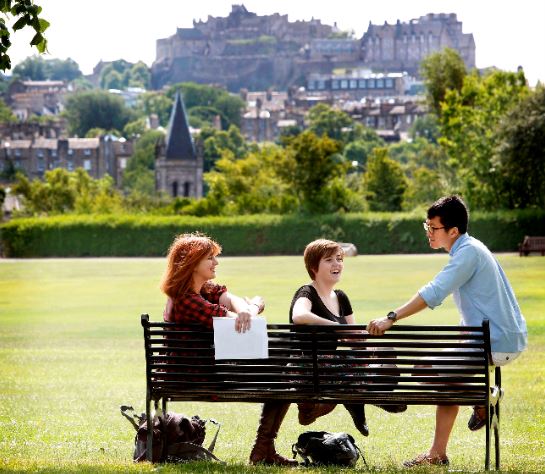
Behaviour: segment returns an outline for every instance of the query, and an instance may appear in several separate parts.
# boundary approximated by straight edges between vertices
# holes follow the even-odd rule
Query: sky
[[[369,0],[248,0],[243,2],[247,9],[260,15],[277,13],[287,14],[289,21],[319,19],[325,24],[336,25],[343,30],[353,30],[359,39],[367,29],[369,22],[377,24],[395,23],[398,19],[403,22],[431,13],[456,13],[463,26],[463,33],[473,33],[476,45],[476,63],[478,68],[493,66],[514,72],[518,66],[522,66],[531,85],[539,80],[545,84],[545,0]],[[90,74],[94,66],[101,60],[107,61],[122,59],[132,62],[142,60],[150,67],[155,59],[156,40],[174,35],[177,27],[192,27],[194,20],[206,20],[208,16],[225,17],[230,13],[232,4],[242,3],[230,0],[35,0],[43,9],[42,16],[52,24],[47,32],[49,54],[45,58],[74,59],[84,74]],[[27,44],[33,35],[20,31],[15,33],[11,50],[12,66],[37,52]]]

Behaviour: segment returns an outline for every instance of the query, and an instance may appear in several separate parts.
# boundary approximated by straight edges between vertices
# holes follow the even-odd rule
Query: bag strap
[[[300,455],[303,460],[303,465],[307,467],[311,464],[309,458],[304,454],[301,451],[298,447],[297,443],[293,443],[295,444],[292,444],[292,449],[293,459],[296,459],[298,453]]]
[[[357,444],[354,442],[353,444],[359,453],[367,469],[368,469],[368,465],[365,458],[363,453]]]
[[[206,420],[206,422],[210,422],[215,425],[217,425],[217,429],[213,439],[212,440],[208,448],[208,450],[211,454],[214,451],[218,435],[221,427],[221,423],[214,419],[211,418]]]
[[[140,423],[140,417],[137,415],[133,413],[132,416],[127,414],[128,410],[130,412],[134,412],[134,407],[130,406],[121,405],[120,408],[121,414],[132,424],[137,432],[139,428],[139,424],[134,420],[138,420]]]

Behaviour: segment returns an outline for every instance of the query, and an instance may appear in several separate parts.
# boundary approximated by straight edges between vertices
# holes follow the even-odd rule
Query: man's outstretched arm
[[[396,321],[412,315],[428,307],[424,299],[417,292],[411,299],[394,311],[397,315]],[[385,331],[391,328],[395,321],[385,317],[381,318],[370,321],[367,327],[369,334],[374,335],[383,335]]]

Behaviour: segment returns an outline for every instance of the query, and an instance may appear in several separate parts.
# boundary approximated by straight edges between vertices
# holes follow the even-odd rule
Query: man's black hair
[[[438,216],[442,224],[447,230],[456,226],[462,235],[467,232],[469,217],[469,212],[463,200],[459,196],[454,195],[443,197],[434,202],[427,212],[428,220]]]

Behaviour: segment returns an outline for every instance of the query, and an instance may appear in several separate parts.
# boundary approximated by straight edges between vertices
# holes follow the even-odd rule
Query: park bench
[[[537,236],[525,236],[523,242],[519,246],[519,256],[528,256],[532,252],[540,252],[542,256],[545,256],[545,237]]]
[[[350,326],[351,332],[346,332],[347,327],[279,324],[268,324],[269,357],[265,359],[214,360],[213,333],[202,328],[163,322],[149,322],[149,315],[142,315],[141,320],[144,331],[147,382],[146,413],[149,427],[152,417],[167,413],[167,403],[179,401],[220,402],[256,402],[276,401],[293,402],[358,403],[388,405],[487,405],[485,469],[489,471],[492,437],[494,432],[495,468],[500,469],[499,422],[500,400],[502,395],[500,367],[490,366],[490,340],[488,320],[481,327],[395,325],[383,336],[362,335],[363,325]],[[150,460],[152,442],[149,438],[147,446]],[[337,364],[346,364],[342,369]]]

